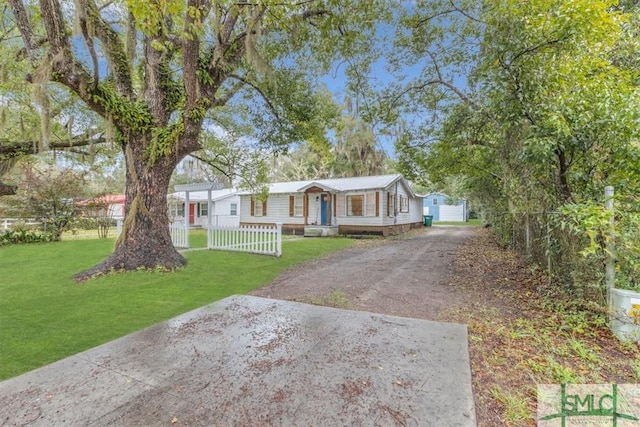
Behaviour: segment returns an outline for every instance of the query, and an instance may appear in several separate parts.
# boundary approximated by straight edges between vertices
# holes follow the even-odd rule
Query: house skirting
[[[282,224],[282,233],[286,235],[303,235],[305,226],[300,224]],[[259,226],[272,227],[275,225],[272,223],[263,223],[245,222],[241,222],[239,226]]]
[[[337,233],[341,235],[370,235],[387,236],[398,235],[409,231],[410,229],[424,227],[422,222],[401,224],[381,226],[361,225],[339,225]],[[305,229],[322,229],[324,226],[316,226],[296,224],[282,224],[282,234],[305,235]],[[240,223],[244,226],[254,225],[260,225],[269,226],[274,224],[264,223]],[[332,234],[326,233],[322,234],[323,236],[328,235],[335,235],[332,230]],[[328,228],[334,229],[337,227],[333,226]]]
[[[339,233],[343,235],[374,235],[385,236],[398,235],[407,232],[411,229],[418,228],[423,226],[422,222],[416,222],[418,223],[401,224],[381,226],[377,226],[339,225]]]

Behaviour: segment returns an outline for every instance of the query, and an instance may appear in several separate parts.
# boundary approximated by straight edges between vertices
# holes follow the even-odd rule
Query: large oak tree
[[[212,129],[232,124],[253,130],[252,136],[264,143],[283,144],[323,133],[318,122],[311,77],[323,71],[340,54],[355,52],[373,29],[378,2],[331,0],[313,0],[290,2],[267,0],[151,0],[147,1],[57,0],[7,0],[22,41],[21,50],[33,69],[27,77],[34,84],[51,83],[66,88],[114,129],[115,138],[126,160],[126,216],[122,233],[111,256],[96,267],[76,275],[77,280],[108,271],[160,267],[171,269],[184,265],[186,261],[174,248],[169,235],[166,196],[172,171],[185,156],[200,149],[203,128]]]

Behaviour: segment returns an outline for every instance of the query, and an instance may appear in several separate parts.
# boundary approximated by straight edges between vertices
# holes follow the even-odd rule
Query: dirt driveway
[[[362,240],[354,247],[286,272],[269,285],[252,292],[253,295],[279,299],[311,302],[379,313],[432,320],[438,320],[440,310],[462,303],[465,295],[456,291],[455,283],[452,283],[452,265],[456,252],[474,233],[474,227],[456,226],[435,226],[414,231],[402,237],[382,240]]]

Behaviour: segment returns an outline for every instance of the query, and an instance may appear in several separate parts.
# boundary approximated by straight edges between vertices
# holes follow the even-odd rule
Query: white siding
[[[251,195],[242,195],[241,200],[240,221],[243,223],[248,223],[263,224],[281,222],[284,224],[304,224],[304,217],[289,217],[289,198],[290,194],[271,194],[267,200],[267,215],[261,216],[251,216]],[[310,198],[309,203],[309,220],[312,221],[312,208],[316,202]],[[261,203],[257,199],[255,203]]]
[[[423,209],[423,197],[416,197],[410,200],[410,223],[422,223],[424,214]]]
[[[384,221],[384,225],[410,224],[416,222],[422,222],[422,198],[416,198],[411,196],[408,188],[405,187],[402,182],[398,182],[397,184],[395,183],[386,189],[383,193]],[[387,216],[387,194],[389,193],[393,195],[395,202],[395,216]],[[401,212],[400,196],[408,198],[408,212]],[[392,206],[392,213],[394,210]]]
[[[239,226],[241,216],[237,215],[234,216],[230,215],[230,209],[231,203],[237,203],[239,212],[241,208],[240,196],[235,195],[230,197],[211,202],[211,224],[214,226]],[[202,227],[203,228],[208,228],[209,224],[207,216],[198,216],[198,202],[202,205],[206,205],[208,201],[203,201],[190,201],[190,204],[195,204],[194,209],[194,221],[193,225]],[[171,221],[178,222],[184,222],[185,218],[182,216],[175,216]],[[175,205],[185,202],[179,201],[171,201]]]
[[[336,216],[334,225],[367,225],[378,226],[383,225],[383,218],[386,211],[383,208],[384,191],[376,190],[378,191],[347,192],[342,194],[337,194],[338,204],[337,202]],[[353,195],[361,195],[365,196],[364,207],[364,216],[351,216],[347,215],[347,207],[346,198]],[[376,192],[379,194],[379,203],[378,216],[375,216],[375,202]]]
[[[336,195],[336,205],[331,207],[331,225],[379,226],[399,224],[422,223],[422,197],[412,197],[410,189],[405,186],[402,179],[385,188],[369,189],[331,193]],[[305,225],[305,216],[289,216],[289,196],[303,193],[278,193],[270,194],[267,200],[267,216],[251,216],[251,195],[247,194],[241,195],[240,223],[264,224],[279,222],[286,224]],[[321,223],[320,200],[321,193],[309,193],[307,216],[306,221],[310,225]],[[351,195],[361,195],[365,196],[363,207],[364,211],[364,216],[353,216],[347,215],[347,208],[346,197]],[[392,208],[389,217],[387,208],[389,192],[393,195],[391,202],[396,199],[396,209]],[[400,212],[400,196],[407,199],[408,212]],[[376,192],[378,200],[378,213],[377,217],[375,207]]]
[[[110,204],[108,207],[108,217],[110,218],[119,219],[124,218],[124,204]]]
[[[213,226],[238,227],[240,223],[240,216],[238,215],[231,215],[231,204],[236,202],[238,209],[238,214],[241,208],[240,203],[240,196],[235,196],[212,202],[211,222]],[[206,216],[205,218],[200,218],[206,222]],[[206,224],[202,226],[206,226]]]
[[[253,217],[250,216],[251,196],[249,195],[240,195],[240,223],[251,222],[255,222]]]
[[[464,209],[463,205],[459,205],[455,206],[451,205],[441,205],[439,212],[439,221],[464,221]]]

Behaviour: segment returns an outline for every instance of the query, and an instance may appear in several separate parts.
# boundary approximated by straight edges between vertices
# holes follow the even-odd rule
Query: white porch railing
[[[169,228],[172,241],[173,245],[177,248],[189,248],[189,241],[188,237],[189,230],[185,228],[184,223],[178,222],[171,223]],[[122,230],[123,220],[119,218],[116,223],[116,239],[121,234]]]
[[[212,249],[232,251],[237,251],[277,256],[281,256],[282,250],[282,223],[276,223],[275,227],[269,226],[250,226],[230,227],[220,226],[212,228],[208,231],[208,248]]]

